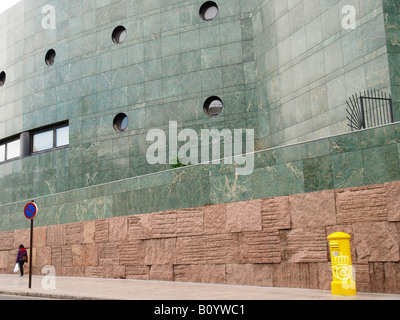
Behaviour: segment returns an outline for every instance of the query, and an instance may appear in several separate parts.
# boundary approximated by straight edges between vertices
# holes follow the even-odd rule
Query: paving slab
[[[28,289],[28,276],[22,277],[15,275],[0,275],[0,294],[9,294],[42,297],[57,299],[81,300],[85,299],[104,300],[162,300],[166,301],[179,300],[293,300],[400,300],[400,295],[368,293],[359,293],[355,296],[348,297],[340,296],[332,296],[331,291],[288,288],[278,288],[232,285],[216,284],[184,283],[177,282],[116,279],[55,277],[55,287],[51,288],[48,279],[43,276],[32,276],[32,289]]]

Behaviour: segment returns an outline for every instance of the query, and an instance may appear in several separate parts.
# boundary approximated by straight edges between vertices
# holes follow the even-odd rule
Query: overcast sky
[[[0,13],[2,13],[3,12],[17,3],[21,1],[22,0],[0,0]]]

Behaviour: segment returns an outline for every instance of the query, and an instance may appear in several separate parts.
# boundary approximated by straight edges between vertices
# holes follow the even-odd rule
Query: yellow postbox
[[[354,269],[352,265],[350,242],[351,236],[345,233],[340,232],[332,234],[328,237],[330,247],[331,256],[333,279],[331,286],[333,295],[337,295],[352,296],[357,295]]]

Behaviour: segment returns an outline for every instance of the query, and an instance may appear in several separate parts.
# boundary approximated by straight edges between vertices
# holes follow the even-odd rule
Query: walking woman
[[[22,244],[19,246],[19,250],[17,256],[16,263],[18,263],[20,268],[20,274],[21,278],[24,274],[23,267],[24,264],[28,262],[28,255],[26,250],[24,246]]]

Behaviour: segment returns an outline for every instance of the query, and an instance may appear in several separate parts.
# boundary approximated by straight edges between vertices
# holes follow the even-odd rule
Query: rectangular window
[[[0,162],[4,162],[5,160],[5,145],[0,145]]]
[[[9,160],[14,159],[20,157],[20,139],[7,143],[6,155],[6,159]]]
[[[69,145],[69,126],[65,126],[65,127],[58,128],[56,131],[56,147],[60,147],[64,146]]]
[[[42,133],[40,133],[33,135],[33,152],[38,152],[46,150],[51,149],[54,147],[53,142],[54,137],[53,136],[54,134],[52,129],[51,131],[47,131]]]
[[[65,148],[69,147],[69,122],[65,121],[33,131],[23,132],[17,136],[7,138],[7,140],[2,140],[0,143],[0,164],[11,160],[27,157],[26,156],[33,154]]]
[[[36,153],[49,150],[65,147],[69,145],[69,125],[64,123],[64,124],[53,126],[55,127],[45,129],[32,133],[32,153]]]

